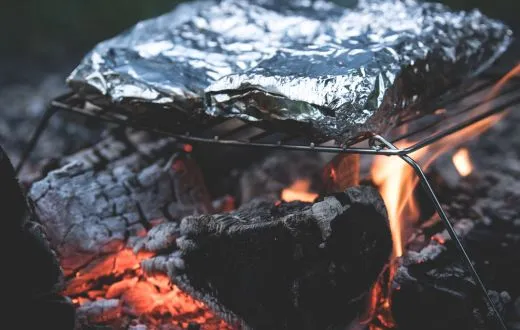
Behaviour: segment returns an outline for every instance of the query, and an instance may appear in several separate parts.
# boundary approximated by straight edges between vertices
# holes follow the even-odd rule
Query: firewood
[[[408,243],[409,251],[400,261],[393,284],[396,289],[392,296],[392,309],[394,317],[400,329],[487,329],[497,327],[493,322],[493,316],[485,304],[481,293],[462,262],[455,246],[439,220],[435,218],[419,228]],[[518,280],[520,273],[518,250],[520,246],[520,228],[517,219],[520,209],[520,205],[511,202],[520,198],[518,191],[510,186],[514,179],[507,171],[487,170],[461,179],[457,185],[446,184],[443,196],[455,196],[450,199],[446,198],[444,206],[454,224],[454,228],[466,247],[499,312],[504,318],[512,307],[512,297],[517,297],[520,292]]]
[[[94,146],[62,159],[59,168],[47,174],[45,178],[32,185],[29,195],[34,204],[37,215],[48,231],[51,243],[60,254],[61,264],[67,275],[72,274],[100,256],[118,252],[126,245],[129,238],[141,235],[157,221],[161,221],[179,219],[186,215],[207,213],[212,211],[211,202],[205,187],[202,176],[193,160],[187,155],[181,152],[182,146],[171,139],[155,139],[142,132],[129,131],[111,135]]]
[[[143,268],[151,272],[167,272],[171,280],[193,296],[202,300],[231,324],[239,324],[256,329],[328,329],[333,326],[344,326],[363,310],[365,296],[388,260],[392,246],[385,207],[379,194],[372,187],[362,186],[349,189],[345,192],[323,197],[315,203],[291,202],[276,205],[256,198],[233,212],[213,215],[190,216],[183,219],[179,228],[172,226],[161,226],[166,232],[162,237],[179,237],[169,245],[174,252],[161,253],[155,259],[147,260]],[[165,251],[165,245],[159,244],[160,250]],[[149,243],[142,248],[154,246]]]

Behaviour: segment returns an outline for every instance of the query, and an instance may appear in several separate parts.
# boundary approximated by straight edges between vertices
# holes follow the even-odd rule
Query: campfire
[[[16,170],[20,170],[52,115],[61,110],[129,127],[108,130],[97,143],[38,167],[35,163],[20,176],[28,188],[27,199],[13,184],[21,226],[43,245],[53,274],[63,273],[28,296],[58,315],[72,305],[71,322],[76,329],[103,327],[122,329],[398,329],[480,329],[502,327],[520,321],[520,287],[506,269],[520,240],[518,208],[516,144],[514,123],[520,118],[509,110],[520,104],[518,65],[507,74],[479,76],[511,43],[510,28],[479,13],[454,12],[440,5],[384,0],[375,5],[367,0],[347,9],[331,4],[317,8],[302,4],[290,9],[226,0],[206,11],[191,3],[162,17],[143,22],[126,34],[97,45],[67,79],[71,91],[53,101]],[[6,180],[14,182],[14,170],[2,156]],[[248,21],[249,40],[240,40],[245,16]],[[390,14],[403,29],[398,33],[384,16]],[[179,23],[163,32],[165,21]],[[155,31],[153,40],[140,34]],[[180,22],[177,14],[189,15]],[[372,56],[363,56],[366,46]],[[274,27],[273,20],[285,23]]]
[[[142,225],[138,220],[129,233],[133,236],[126,238],[126,245],[118,239],[107,244],[116,246],[111,252],[98,254],[85,258],[80,256],[81,261],[66,258],[62,259],[67,284],[62,293],[70,298],[76,307],[78,322],[83,325],[106,324],[119,328],[144,326],[151,327],[172,326],[182,328],[233,329],[238,326],[236,320],[219,310],[215,310],[185,290],[172,283],[167,273],[159,273],[155,265],[172,246],[165,243],[175,242],[175,235],[179,235],[176,226],[169,232],[163,232],[161,227],[168,224],[168,215],[153,220],[150,215],[150,222]],[[156,186],[169,177],[174,187],[179,187],[176,197],[180,200],[177,206],[184,208],[184,212],[206,212],[211,209],[215,212],[228,212],[234,209],[233,200],[253,200],[264,197],[274,206],[292,202],[314,203],[320,197],[319,190],[332,184],[323,181],[331,180],[337,183],[335,172],[341,164],[337,159],[318,157],[314,154],[288,153],[275,153],[263,161],[244,169],[240,186],[248,188],[233,196],[228,195],[210,202],[199,170],[190,155],[197,152],[193,147],[170,140],[156,140],[138,132],[130,132],[125,139],[154,146],[149,153],[163,156],[166,150],[175,150],[183,156],[176,156],[166,163],[169,167],[151,165],[156,170],[147,172],[148,165],[141,159],[140,150],[134,150],[135,156],[117,148],[122,137],[114,136],[85,151],[68,157],[63,163],[70,164],[80,160],[98,176],[106,170],[93,170],[98,166],[96,161],[85,162],[85,156],[92,153],[109,155],[109,162],[138,161],[144,169],[136,177]],[[372,162],[369,177],[362,179],[378,188],[385,202],[392,236],[393,246],[391,257],[366,301],[368,312],[359,322],[366,324],[372,329],[389,329],[398,327],[392,313],[392,298],[394,290],[399,290],[394,279],[410,245],[417,244],[417,230],[421,230],[435,219],[425,220],[417,195],[418,179],[411,168],[398,157],[376,156]],[[438,142],[411,154],[426,170],[436,164],[436,158],[448,154],[459,178],[470,177],[475,168],[468,148],[459,146],[476,137],[501,119],[503,115],[496,115],[457,132]],[[36,196],[40,183],[33,188],[33,197],[44,203],[53,197],[51,191],[40,197]],[[186,184],[195,187],[200,194],[178,195]],[[442,234],[431,235],[432,242],[443,244],[450,238]],[[66,164],[55,177],[72,175],[77,176]],[[162,191],[164,200],[172,199],[173,190]],[[405,141],[398,144],[399,149],[411,146],[413,142]],[[46,180],[51,180],[45,186],[55,185],[52,174]],[[142,247],[159,244],[150,250]],[[288,162],[294,165],[280,167]],[[257,187],[252,193],[251,186]],[[158,171],[160,175],[152,174]]]

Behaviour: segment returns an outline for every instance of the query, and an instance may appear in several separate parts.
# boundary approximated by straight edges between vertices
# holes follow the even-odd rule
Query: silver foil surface
[[[268,123],[287,130],[300,130],[316,140],[332,138],[343,144],[366,132],[383,133],[405,115],[421,111],[423,106],[451,87],[487,68],[511,44],[512,32],[503,23],[487,18],[478,11],[454,12],[441,4],[423,3],[411,0],[357,0],[346,8],[324,1],[240,0],[200,1],[181,5],[165,15],[139,23],[124,33],[96,46],[70,75],[68,82],[73,89],[98,103],[117,105],[129,111],[146,112],[147,106],[158,106],[163,111],[181,111],[193,118],[217,116],[236,117],[260,124]]]

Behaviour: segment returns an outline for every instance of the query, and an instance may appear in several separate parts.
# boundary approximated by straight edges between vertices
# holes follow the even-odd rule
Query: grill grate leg
[[[481,291],[487,306],[493,313],[497,324],[497,328],[507,330],[507,328],[502,318],[493,303],[484,284],[473,265],[471,260],[447,216],[420,165],[407,154],[399,155],[405,162],[413,168],[418,177],[421,184],[431,201],[437,213],[443,222],[451,238],[458,249],[461,258],[466,265],[472,277]],[[380,136],[376,135],[372,139],[371,143],[378,142],[388,149],[398,150],[398,148]]]
[[[21,157],[15,169],[15,174],[18,175],[29,157],[40,138],[42,134],[45,130],[54,114],[56,114],[59,109],[51,105],[49,105],[46,110],[39,122],[37,127],[23,152]]]

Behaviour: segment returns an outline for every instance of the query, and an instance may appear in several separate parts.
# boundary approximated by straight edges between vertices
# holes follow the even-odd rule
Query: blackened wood
[[[397,288],[393,295],[393,308],[394,316],[400,328],[407,329],[416,329],[419,325],[423,329],[486,329],[493,326],[490,320],[490,312],[483,303],[483,298],[473,280],[465,270],[455,246],[452,243],[446,231],[442,231],[442,223],[434,217],[413,235],[408,245],[409,251],[402,259],[394,281]],[[451,184],[443,187],[441,196],[445,196],[444,207],[453,221],[456,231],[468,250],[481,277],[488,287],[499,311],[506,318],[510,313],[512,297],[517,297],[519,293],[520,261],[517,252],[520,247],[520,229],[517,218],[520,213],[520,206],[515,201],[520,200],[519,192],[514,188],[515,180],[508,171],[485,170],[462,179],[455,186]],[[412,306],[417,306],[413,313],[409,312]]]
[[[384,205],[378,192],[369,187],[354,187],[342,193],[324,197],[314,204],[298,202],[275,204],[257,199],[230,213],[186,217],[179,228],[163,226],[168,233],[161,236],[178,237],[169,247],[175,252],[161,254],[155,259],[147,260],[143,268],[149,271],[167,272],[172,281],[192,295],[206,302],[211,308],[233,324],[242,322],[255,329],[327,329],[333,326],[345,326],[364,308],[364,297],[383,268],[391,252],[392,244]],[[158,244],[161,250],[165,249],[165,244]]]

